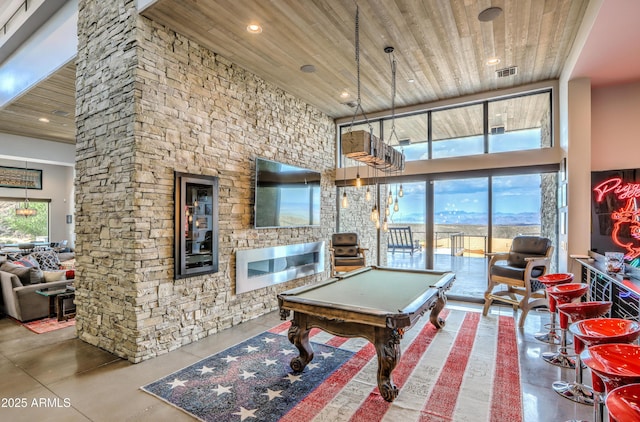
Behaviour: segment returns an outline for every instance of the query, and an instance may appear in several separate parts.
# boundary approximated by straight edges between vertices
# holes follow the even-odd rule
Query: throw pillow
[[[76,260],[74,259],[68,259],[70,260],[62,261],[61,260],[60,267],[62,269],[75,269]]]
[[[53,282],[57,281],[66,280],[66,279],[65,275],[66,271],[45,271],[47,270],[43,271],[44,275],[44,278],[45,282]]]
[[[16,275],[24,286],[32,284],[36,284],[42,282],[43,278],[40,270],[34,267],[25,267],[18,265],[16,265],[10,262],[4,262],[0,267],[0,271],[4,271]]]
[[[29,268],[29,272],[30,280],[31,284],[36,284],[43,283],[44,281],[44,276],[43,272],[40,268],[36,267],[31,267]]]
[[[5,262],[0,266],[0,270],[13,274],[18,276],[20,280],[23,285],[29,285],[30,283],[29,269],[23,266],[17,265],[11,262]]]
[[[35,259],[30,256],[27,256],[23,257],[19,260],[13,262],[14,264],[21,265],[25,267],[34,267],[39,268],[39,264]]]
[[[47,251],[39,251],[31,253],[31,257],[35,259],[38,262],[40,269],[47,271],[59,269],[60,262],[57,255],[54,251],[49,250]]]
[[[26,260],[32,263],[34,267],[35,267],[39,268],[39,264],[37,260],[33,257],[31,255],[27,255],[21,259],[21,261]]]

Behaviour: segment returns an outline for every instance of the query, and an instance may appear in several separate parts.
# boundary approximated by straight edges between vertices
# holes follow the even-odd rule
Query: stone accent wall
[[[365,199],[366,185],[359,188],[352,186],[339,187],[338,192],[338,196],[339,232],[353,232],[358,233],[360,241],[361,247],[369,249],[366,252],[366,261],[367,265],[386,265],[386,253],[387,247],[386,234],[380,231],[380,235],[382,240],[380,246],[380,262],[378,259],[378,232],[374,224],[370,219],[371,208],[373,207],[373,200],[368,203]],[[348,208],[341,208],[342,193],[346,190],[349,204]],[[375,186],[370,186],[373,199],[375,190]],[[384,186],[381,186],[381,191],[384,191]]]
[[[551,267],[551,272],[557,272],[558,264],[558,254],[560,246],[558,236],[558,180],[557,173],[547,173],[541,175],[541,193],[542,197],[541,206],[541,234],[551,240],[554,247],[554,252]]]
[[[135,339],[139,338],[138,321],[135,308],[137,293],[136,282],[141,266],[138,256],[141,225],[137,227],[134,214],[139,198],[133,178],[135,167],[135,140],[134,136],[136,95],[134,73],[137,63],[136,50],[131,48],[135,37],[135,19],[121,19],[118,1],[109,8],[97,1],[79,1],[78,44],[76,91],[76,123],[77,129],[75,190],[76,194],[75,245],[77,266],[75,283],[77,311],[76,326],[81,339],[124,357],[134,355],[137,348]],[[132,1],[125,6],[132,10]]]
[[[237,250],[328,240],[335,226],[334,149],[335,127],[330,117],[188,39],[137,15],[134,0],[103,2],[80,0],[77,99],[77,157],[76,170],[77,330],[81,339],[137,363],[277,309],[277,292],[325,278],[328,272],[235,296],[235,254]],[[173,280],[174,212],[173,185],[174,171],[219,176],[219,273]],[[257,156],[322,171],[322,228],[253,230],[254,160]]]

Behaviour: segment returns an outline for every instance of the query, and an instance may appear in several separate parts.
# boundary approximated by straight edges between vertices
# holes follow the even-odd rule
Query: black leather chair
[[[357,233],[335,233],[332,237],[329,249],[331,262],[331,272],[332,276],[339,272],[345,272],[354,270],[366,266],[365,249],[360,247]]]
[[[484,294],[485,300],[483,312],[485,316],[494,300],[512,305],[514,309],[520,308],[522,312],[519,321],[519,327],[523,327],[527,315],[530,309],[539,306],[548,306],[545,286],[536,279],[548,272],[553,251],[550,238],[536,236],[517,236],[513,240],[509,253],[490,253],[486,255],[491,258],[488,265],[488,287]]]

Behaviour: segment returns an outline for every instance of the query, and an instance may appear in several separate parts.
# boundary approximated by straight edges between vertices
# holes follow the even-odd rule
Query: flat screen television
[[[625,261],[635,267],[640,266],[640,169],[625,169],[623,170],[616,170],[592,172],[592,215],[591,250],[603,255],[607,252],[622,252],[625,256]]]
[[[254,228],[320,226],[321,181],[321,174],[315,171],[291,165],[256,157],[256,174],[254,214]]]

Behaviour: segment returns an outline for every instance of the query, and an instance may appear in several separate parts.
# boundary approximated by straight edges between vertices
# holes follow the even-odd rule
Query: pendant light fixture
[[[400,143],[395,130],[395,107],[396,85],[397,62],[393,53],[394,51],[394,47],[389,46],[384,48],[384,52],[388,54],[390,63],[392,79],[391,108],[391,129],[388,143],[392,146],[392,140],[394,136],[400,145]],[[399,205],[398,198],[403,196],[402,183],[399,189],[396,187],[395,201],[392,196],[391,187],[389,190],[389,195],[388,202],[389,206],[393,205],[393,212],[399,212]],[[402,156],[404,156],[404,152],[402,150]]]
[[[25,199],[22,206],[19,204],[15,211],[16,216],[21,216],[28,217],[37,215],[37,209],[29,207],[28,192],[27,186],[28,178],[28,164],[29,163],[25,162],[24,182],[25,190]]]
[[[347,186],[346,181],[346,166],[344,162],[343,163],[344,174],[343,177],[344,183],[343,190],[343,194],[341,204],[342,208],[348,208],[348,200],[346,190]]]

